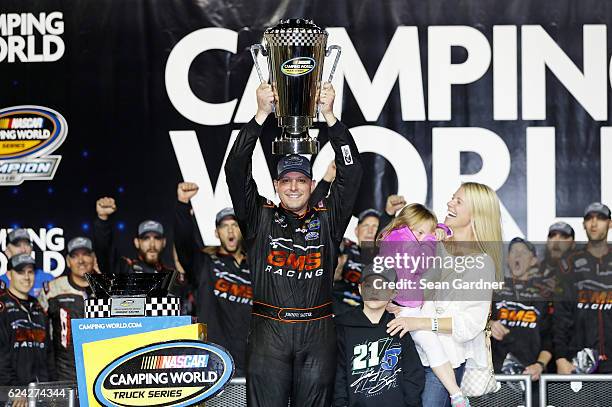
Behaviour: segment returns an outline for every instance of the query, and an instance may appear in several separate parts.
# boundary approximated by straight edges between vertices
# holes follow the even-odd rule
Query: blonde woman
[[[486,185],[475,183],[464,183],[455,193],[447,205],[448,212],[444,223],[453,230],[453,237],[439,245],[438,255],[450,258],[473,258],[475,267],[448,268],[439,270],[441,282],[459,279],[464,282],[483,281],[487,282],[500,281],[502,273],[501,226],[499,201],[494,191]],[[484,331],[490,309],[492,294],[491,290],[472,290],[468,291],[456,290],[446,291],[439,293],[434,291],[432,300],[425,301],[421,313],[430,317],[399,317],[401,307],[393,306],[388,310],[399,316],[388,324],[388,332],[393,335],[417,331],[436,331],[447,358],[454,369],[456,382],[460,385],[465,367],[486,367],[488,362]],[[432,370],[426,354],[420,351],[421,362],[425,366],[426,380],[421,400],[424,406],[451,407],[450,395]]]

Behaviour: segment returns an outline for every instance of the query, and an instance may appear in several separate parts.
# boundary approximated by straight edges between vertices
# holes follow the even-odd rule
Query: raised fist
[[[267,116],[271,113],[273,108],[273,104],[275,100],[275,96],[273,90],[272,85],[267,83],[263,83],[259,85],[256,91],[257,103],[257,109],[256,118],[257,122],[261,125]]]
[[[116,210],[116,204],[114,198],[108,197],[104,197],[97,200],[96,204],[96,208],[97,216],[102,220],[107,220]]]
[[[333,114],[333,105],[335,97],[335,91],[331,83],[325,82],[322,86],[319,97],[320,111],[323,115],[329,114]]]
[[[185,203],[189,203],[190,199],[197,194],[199,188],[196,183],[188,182],[183,182],[178,184],[177,191],[177,197],[180,202]]]
[[[393,216],[401,209],[406,206],[406,202],[404,197],[400,195],[390,195],[387,199],[385,210],[388,215]]]

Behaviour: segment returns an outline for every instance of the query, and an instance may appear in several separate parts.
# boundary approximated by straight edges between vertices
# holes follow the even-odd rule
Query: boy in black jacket
[[[401,338],[387,334],[387,323],[394,317],[384,309],[396,292],[383,286],[385,282],[396,282],[396,270],[388,269],[377,274],[370,264],[362,273],[359,289],[364,301],[364,305],[335,318],[337,333],[338,357],[335,386],[334,403],[335,407],[402,406],[421,406],[421,395],[424,385],[424,371],[413,341],[409,334]]]

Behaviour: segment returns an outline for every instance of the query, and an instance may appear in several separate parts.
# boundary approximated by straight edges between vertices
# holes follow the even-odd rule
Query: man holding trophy
[[[273,57],[270,66],[272,85],[263,82],[257,89],[257,112],[254,118],[242,128],[228,156],[225,168],[230,194],[252,266],[253,314],[247,348],[247,390],[249,406],[285,407],[290,399],[293,406],[322,406],[331,404],[336,360],[336,339],[331,307],[331,289],[338,248],[349,221],[360,184],[362,170],[359,153],[347,127],[336,119],[333,113],[334,90],[330,83],[320,85],[322,59],[295,55],[308,49],[308,45],[295,47],[278,61]],[[295,117],[283,120],[284,138],[276,139],[273,151],[278,154],[293,153],[282,157],[278,164],[274,185],[280,199],[279,206],[259,195],[251,170],[252,154],[266,117],[274,110],[278,118],[292,105],[297,112],[302,104],[315,106],[306,111],[305,117]],[[308,138],[306,131],[316,114],[317,104],[328,126],[329,140],[335,153],[336,177],[329,196],[312,207],[308,204],[314,185],[309,159],[295,153],[316,153],[316,142]],[[288,20],[266,31],[270,55],[277,52],[267,34],[275,29],[286,35],[297,31],[311,33],[316,26],[306,20]],[[295,76],[306,76],[314,73],[319,79],[310,82],[316,86],[303,88],[304,94],[295,100],[295,92],[287,87]],[[325,36],[322,46],[324,51],[327,34],[323,31]],[[294,95],[292,101],[285,98],[290,94]]]

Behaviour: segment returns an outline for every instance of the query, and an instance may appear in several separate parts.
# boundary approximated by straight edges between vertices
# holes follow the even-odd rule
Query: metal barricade
[[[531,407],[531,381],[529,375],[496,375],[496,378],[500,385],[497,391],[491,394],[476,398],[470,398],[470,402],[473,407]],[[206,402],[206,407],[242,407],[246,406],[246,378],[238,378],[232,380],[225,388],[223,392]]]
[[[479,397],[470,397],[470,405],[473,407],[532,407],[532,384],[530,375],[494,375],[498,383],[498,387],[495,392]]]
[[[205,407],[241,407],[247,405],[246,390],[246,378],[233,378],[220,394],[205,402]]]
[[[592,374],[588,375],[542,375],[540,381],[540,407],[563,407],[567,406],[576,407],[608,407],[612,405],[612,374]]]
[[[539,386],[539,407],[607,407],[612,406],[612,374],[572,375],[559,375],[547,374],[541,376]],[[532,401],[532,383],[529,375],[495,375],[499,384],[496,392],[480,397],[470,397],[471,407],[529,407],[538,405],[536,400]],[[79,405],[78,401],[76,383],[70,382],[42,382],[30,384],[27,388],[28,392],[28,406],[61,406],[74,407]],[[241,407],[246,406],[246,378],[234,378],[221,393],[205,403],[206,407]]]

